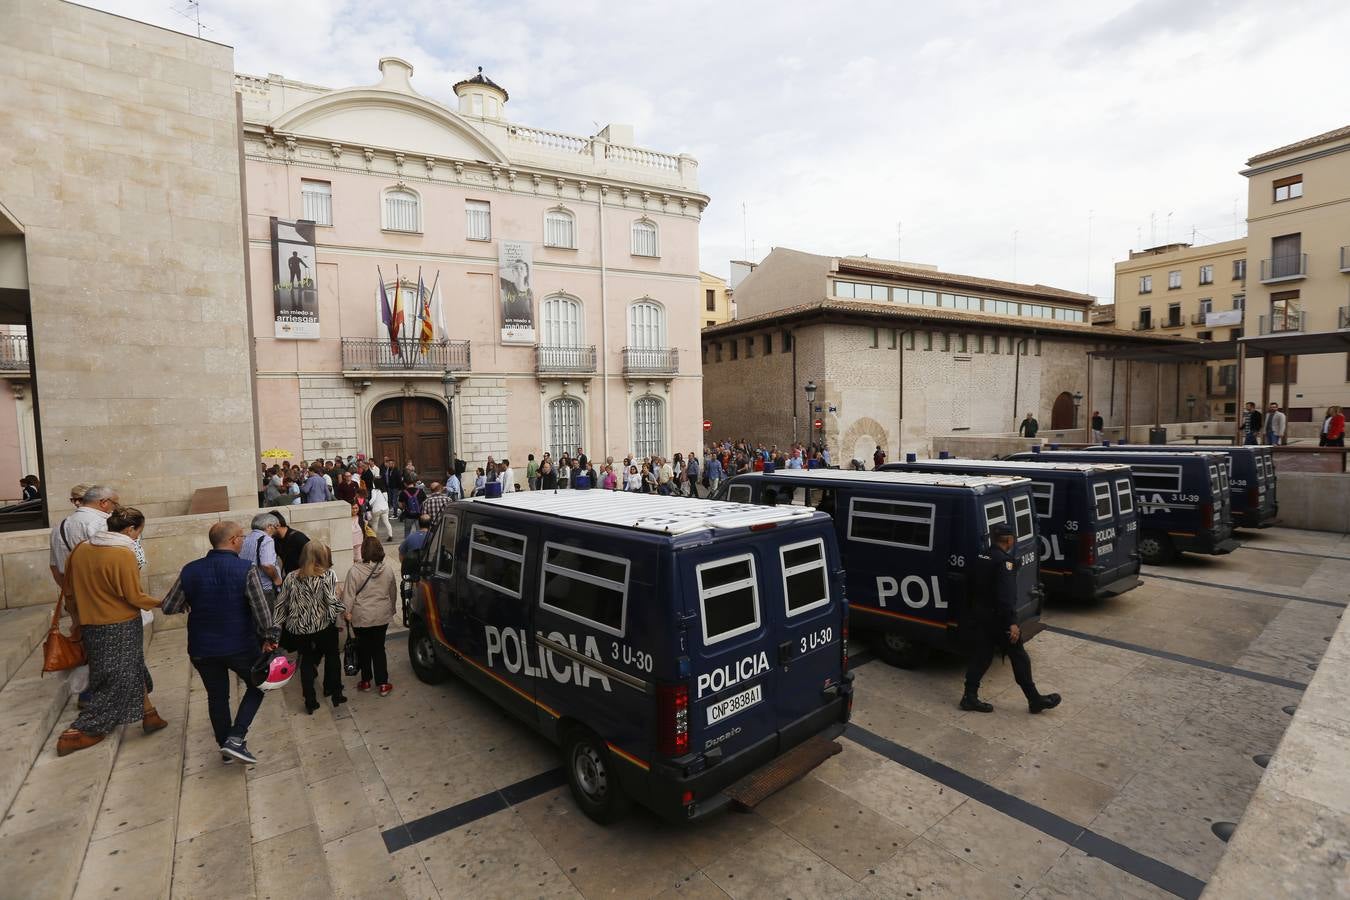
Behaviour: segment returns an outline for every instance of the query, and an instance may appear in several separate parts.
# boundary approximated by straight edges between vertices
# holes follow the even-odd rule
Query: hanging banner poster
[[[506,344],[536,344],[532,282],[533,274],[532,243],[504,240],[499,242],[499,278],[502,321],[501,328],[501,343]]]
[[[316,340],[320,338],[316,274],[317,270],[315,246],[315,223],[307,220],[287,221],[272,217],[271,221],[274,297],[275,337],[281,339]]]

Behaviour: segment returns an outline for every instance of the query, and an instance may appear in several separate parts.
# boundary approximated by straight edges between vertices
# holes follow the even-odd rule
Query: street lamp
[[[1188,394],[1186,400],[1188,408],[1188,421],[1194,421],[1194,408],[1198,398],[1193,394]]]
[[[1079,420],[1079,409],[1083,399],[1083,393],[1075,391],[1072,397],[1074,408],[1074,418],[1073,422],[1075,429]]]
[[[813,422],[814,414],[814,402],[817,391],[817,387],[814,380],[810,380],[805,384],[803,389],[806,394],[808,430],[808,444],[814,436],[814,426]]]
[[[447,480],[449,474],[456,474],[455,469],[454,426],[453,401],[457,391],[457,380],[453,374],[447,372],[442,376],[442,381],[447,410],[448,454],[449,458]]]

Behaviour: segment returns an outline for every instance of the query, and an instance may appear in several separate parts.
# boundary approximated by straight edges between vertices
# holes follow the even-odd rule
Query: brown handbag
[[[43,645],[44,659],[42,673],[70,670],[86,663],[87,659],[82,642],[71,638],[62,633],[59,626],[63,605],[64,595],[59,593],[49,631]]]

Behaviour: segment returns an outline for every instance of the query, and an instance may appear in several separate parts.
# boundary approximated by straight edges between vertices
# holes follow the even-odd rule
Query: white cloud
[[[1350,80],[1350,61],[1340,36],[1350,29],[1350,6],[1338,0],[1051,1],[961,0],[940,4],[857,2],[829,6],[797,0],[739,3],[638,4],[408,0],[395,6],[315,0],[237,0],[203,7],[206,37],[234,45],[238,70],[337,85],[374,82],[378,57],[399,54],[414,64],[419,91],[452,100],[451,84],[479,66],[511,92],[510,117],[538,127],[584,134],[610,121],[634,124],[639,144],[698,156],[703,189],[713,197],[702,226],[702,268],[725,274],[728,259],[743,257],[742,203],[758,254],[777,244],[822,252],[896,256],[896,221],[903,221],[903,256],[972,275],[1013,276],[1013,232],[1017,231],[1016,277],[1081,290],[1111,296],[1113,262],[1141,242],[1234,236],[1233,201],[1245,212],[1246,181],[1236,174],[1249,155],[1350,122],[1338,94]],[[92,0],[95,6],[181,30],[193,27],[158,0]],[[1088,211],[1093,211],[1091,265],[1087,239]]]

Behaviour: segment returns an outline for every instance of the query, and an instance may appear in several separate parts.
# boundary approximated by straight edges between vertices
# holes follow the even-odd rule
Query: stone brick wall
[[[491,455],[499,461],[508,456],[508,404],[510,394],[504,377],[479,377],[475,376],[462,383],[455,401],[458,432],[455,449],[456,455],[465,461],[469,472],[485,464],[487,456]],[[518,463],[515,468],[524,469]]]
[[[65,509],[65,492],[78,481],[117,484],[123,499],[154,517],[185,512],[194,489],[225,485],[235,508],[255,504],[256,457],[245,301],[238,146],[232,48],[57,0],[0,0],[0,199],[24,229],[44,480],[50,508]]]
[[[355,399],[348,383],[343,378],[301,377],[299,382],[303,453],[305,459],[353,454],[363,451],[368,452],[368,448],[358,446]]]

